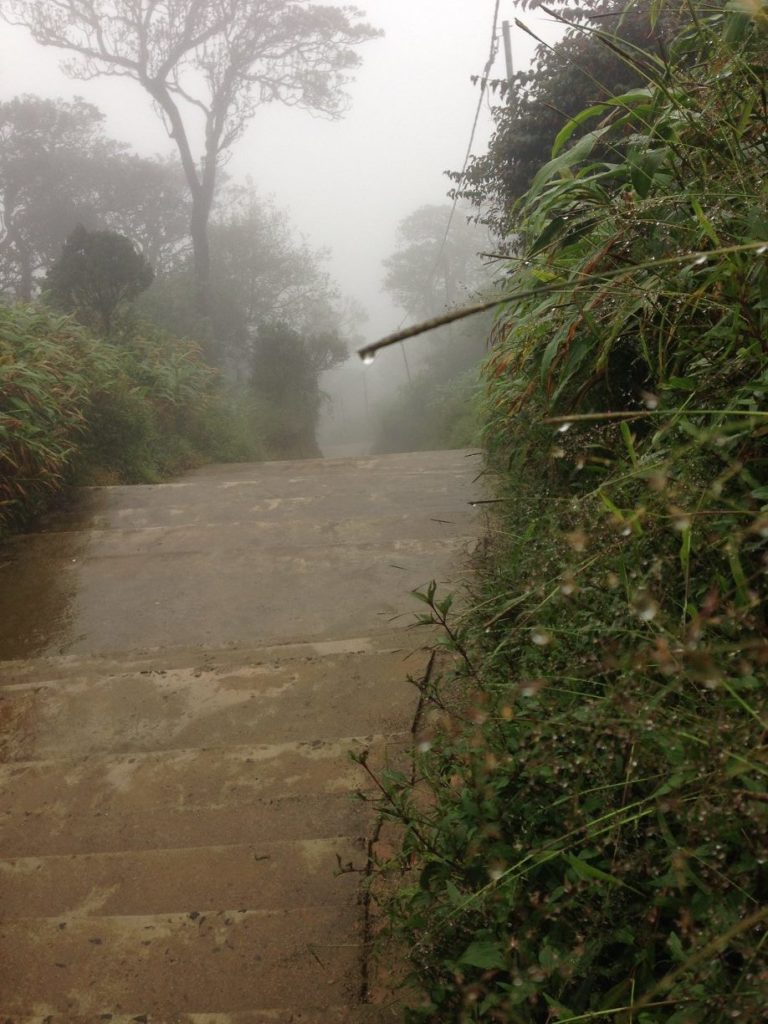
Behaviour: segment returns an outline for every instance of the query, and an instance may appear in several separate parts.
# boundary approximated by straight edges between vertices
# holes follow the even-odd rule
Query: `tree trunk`
[[[16,289],[16,298],[22,301],[30,302],[33,296],[34,280],[32,265],[32,257],[30,248],[25,242],[16,225],[11,222],[8,232],[8,239],[11,244],[11,251],[15,250],[19,272],[18,283]]]
[[[210,205],[201,194],[194,194],[190,226],[190,231],[193,247],[194,280],[196,313],[204,320],[209,319],[211,311],[210,282],[210,250],[208,230],[208,225],[210,210]]]
[[[19,248],[20,270],[19,298],[26,302],[31,302],[33,295],[34,281],[29,250],[25,247],[24,249]]]

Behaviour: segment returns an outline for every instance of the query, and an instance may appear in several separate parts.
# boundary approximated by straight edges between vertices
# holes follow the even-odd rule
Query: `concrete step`
[[[0,986],[6,1014],[57,1013],[90,1017],[95,1022],[101,1014],[176,1016],[185,1012],[226,1013],[298,1007],[319,1009],[327,1005],[353,1005],[360,993],[360,911],[354,907],[339,905],[284,911],[247,912],[202,907],[185,914],[77,918],[66,922],[41,918],[6,922],[0,925],[0,947],[5,952],[0,967]]]
[[[143,647],[128,654],[105,652],[93,655],[72,654],[0,661],[0,689],[25,683],[49,684],[57,681],[76,680],[86,675],[105,677],[123,674],[155,673],[172,669],[201,668],[212,671],[316,658],[331,655],[358,654],[401,654],[407,666],[414,654],[429,647],[438,634],[426,627],[409,630],[383,630],[369,635],[331,639],[318,639],[306,642],[276,642],[272,644],[216,646],[201,645],[154,648]]]
[[[234,907],[250,910],[294,909],[309,905],[357,904],[361,874],[366,868],[367,844],[361,836],[356,842],[345,838],[309,839],[287,842],[264,841],[247,845],[148,850],[99,854],[29,857],[0,860],[0,916],[5,921],[39,916],[65,918],[110,915],[152,915],[189,912],[201,907]]]
[[[67,681],[48,684],[23,683],[4,687],[0,695],[0,713],[9,726],[0,742],[0,754],[6,762],[90,755],[103,752],[122,753],[326,739],[363,734],[375,724],[380,730],[395,733],[410,728],[416,692],[406,679],[407,671],[422,676],[428,660],[424,652],[411,657],[406,668],[402,653],[327,656],[220,669],[193,668],[132,672],[103,677],[99,666]]]
[[[195,549],[201,527],[230,533],[230,543],[253,553],[266,549],[288,552],[296,549],[345,545],[391,545],[444,539],[458,534],[470,538],[475,535],[476,513],[469,507],[448,507],[435,502],[416,513],[405,512],[386,516],[364,516],[345,518],[341,516],[317,520],[314,514],[296,519],[294,509],[269,518],[253,511],[244,519],[209,518],[202,521],[193,508],[167,510],[166,514],[156,513],[151,517],[144,509],[123,510],[118,524],[109,524],[107,520],[97,520],[103,525],[86,527],[90,543],[86,558],[122,558],[147,555],[184,555]],[[39,557],[57,553],[64,535],[69,542],[75,540],[76,529],[20,536],[12,539],[11,546],[22,546]]]
[[[4,1024],[397,1024],[402,1021],[402,1011],[396,1006],[354,1005],[325,1007],[318,1009],[284,1009],[254,1010],[235,1013],[187,1013],[130,1015],[109,1013],[100,1014],[96,1017],[57,1013],[34,1016],[21,1016],[14,1014],[12,1020],[0,1004],[0,1021]]]
[[[420,606],[409,592],[452,574],[477,542],[470,536],[441,536],[432,540],[397,540],[381,545],[373,532],[370,543],[307,546],[253,551],[239,543],[239,527],[198,527],[185,550],[118,554],[101,552],[99,539],[89,535],[84,548],[56,545],[56,558],[48,549],[37,550],[32,540],[0,567],[0,650],[7,659],[62,653],[100,654],[154,647],[269,643],[275,640],[345,637],[411,624]]]
[[[370,818],[365,805],[351,796],[356,789],[370,789],[370,778],[350,760],[349,751],[367,751],[373,771],[403,761],[410,737],[400,735],[391,737],[370,737],[209,750],[197,749],[119,756],[101,755],[88,758],[11,764],[0,767],[0,858],[199,846],[250,844],[275,838],[290,840],[364,835]]]

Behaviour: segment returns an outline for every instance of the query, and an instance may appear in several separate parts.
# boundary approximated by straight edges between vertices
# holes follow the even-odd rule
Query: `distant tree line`
[[[362,21],[362,13],[353,7],[324,6],[308,0],[273,0],[268,4],[234,0],[223,3],[177,0],[162,4],[138,0],[0,0],[0,17],[27,28],[38,43],[75,55],[64,67],[74,77],[89,79],[103,75],[129,77],[144,90],[175,144],[189,202],[188,228],[193,254],[194,301],[200,318],[210,317],[212,265],[209,226],[216,201],[221,160],[244,133],[258,106],[272,101],[302,107],[329,117],[339,117],[345,106],[345,86],[361,59],[355,47],[381,33]]]
[[[27,95],[0,104],[0,296],[7,301],[28,301],[44,296],[98,333],[110,334],[118,317],[128,309],[176,335],[196,340],[203,346],[208,362],[222,370],[231,381],[247,385],[266,402],[283,425],[283,440],[270,425],[275,450],[285,455],[318,453],[313,438],[321,397],[319,373],[346,357],[345,338],[364,314],[343,300],[325,268],[326,252],[312,248],[296,234],[285,213],[260,198],[251,187],[225,182],[210,227],[212,270],[209,290],[210,318],[201,321],[195,303],[194,257],[188,229],[190,203],[181,168],[175,160],[141,157],[105,134],[103,114],[85,100],[50,100]],[[284,349],[263,345],[264,334],[285,339]],[[297,351],[303,352],[303,371],[296,372]],[[308,381],[314,382],[312,400],[306,401]]]

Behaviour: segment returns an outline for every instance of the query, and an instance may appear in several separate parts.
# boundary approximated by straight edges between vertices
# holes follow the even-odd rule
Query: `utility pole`
[[[509,21],[503,21],[502,27],[504,43],[508,89],[509,94],[511,97],[513,86],[513,78],[514,74],[513,59],[511,36],[511,26]]]

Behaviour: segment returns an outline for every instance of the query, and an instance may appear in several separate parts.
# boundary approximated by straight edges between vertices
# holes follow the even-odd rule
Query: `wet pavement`
[[[408,758],[416,692],[406,677],[424,675],[430,662],[410,624],[418,607],[409,592],[434,578],[458,585],[480,528],[469,500],[480,496],[479,459],[467,452],[443,452],[351,459],[209,467],[165,485],[94,489],[38,532],[16,537],[0,551],[0,1020],[57,1022],[146,1020],[151,1024],[345,1024],[378,1024],[398,1017],[372,988],[365,941],[369,925],[359,891],[377,824],[371,806],[350,798],[373,784],[347,754],[365,752],[374,771]]]
[[[346,636],[352,630],[384,628],[414,607],[408,592],[433,578],[474,535],[474,513],[468,503],[479,460],[461,451],[366,458],[208,467],[171,484],[104,488],[85,492],[81,501],[46,531],[16,538],[0,548],[0,660],[36,655],[111,651],[174,645],[246,643],[320,636]]]

